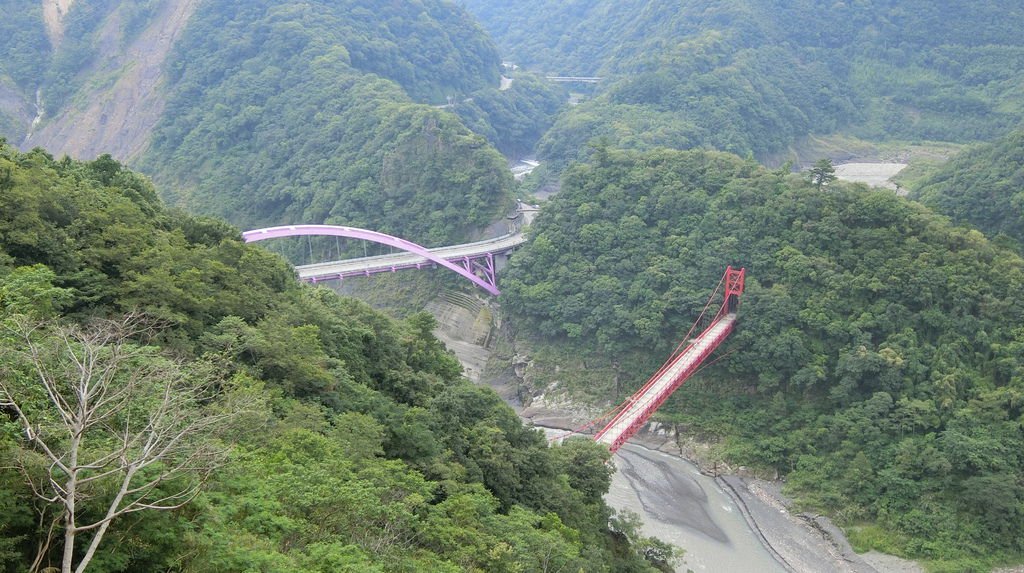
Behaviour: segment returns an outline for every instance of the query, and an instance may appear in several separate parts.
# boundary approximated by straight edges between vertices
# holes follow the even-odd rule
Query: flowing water
[[[35,96],[35,103],[36,115],[32,121],[22,143],[21,147],[27,148],[36,128],[42,120],[44,115],[44,110],[42,98],[42,88],[37,88]]]

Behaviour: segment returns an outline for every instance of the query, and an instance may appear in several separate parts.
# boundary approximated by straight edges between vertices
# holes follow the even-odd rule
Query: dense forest
[[[40,3],[29,0],[8,0],[0,4],[5,15],[0,21],[0,54],[5,55],[0,60],[0,135],[21,140],[27,129],[27,122],[33,117],[23,101],[28,100],[28,90],[23,91],[18,87],[32,85],[43,75],[46,63],[49,59],[50,45],[45,32]]]
[[[49,139],[74,133],[77,143],[61,142],[74,157],[76,146],[90,150],[95,136],[58,125],[85,113],[102,117],[92,129],[104,131],[106,140],[136,151],[123,157],[156,180],[168,202],[195,212],[219,216],[243,227],[289,223],[331,222],[373,228],[432,245],[464,238],[501,214],[510,203],[512,180],[497,148],[510,155],[528,154],[551,124],[565,97],[561,91],[528,73],[521,73],[502,91],[500,59],[494,44],[463,9],[439,0],[384,4],[366,0],[339,2],[250,2],[245,5],[219,0],[198,3],[166,52],[165,61],[136,82],[157,83],[156,94],[125,93],[125,76],[143,63],[132,58],[164,58],[156,48],[131,43],[141,30],[154,34],[154,41],[168,42],[158,29],[176,15],[166,1],[77,0],[59,20],[59,34],[43,26],[43,11],[18,0],[0,0],[0,11],[17,15],[0,24],[0,97],[0,134],[21,143],[31,125]],[[106,115],[128,104],[123,123],[106,125]],[[105,132],[120,130],[138,141],[130,145]],[[83,102],[94,99],[107,102],[91,112]],[[142,128],[132,123],[132,114],[154,126]],[[38,104],[43,112],[38,125],[31,124]],[[112,68],[99,60],[121,62]]]
[[[41,130],[90,97],[120,98],[112,89],[139,61],[103,67],[160,18],[171,0],[76,0],[54,33],[37,1],[0,0],[0,285],[0,536],[0,571],[20,571],[91,559],[90,571],[648,571],[664,567],[673,550],[638,534],[633,518],[614,515],[601,499],[609,484],[608,451],[582,440],[550,449],[541,434],[526,429],[494,393],[462,380],[458,363],[431,334],[435,321],[423,312],[392,320],[351,299],[298,285],[284,259],[241,242],[237,227],[323,222],[371,228],[432,246],[469,238],[504,213],[516,191],[506,159],[538,152],[549,174],[565,171],[561,192],[545,208],[501,279],[504,321],[531,353],[534,389],[598,403],[617,403],[653,371],[688,328],[727,264],[748,268],[739,328],[715,364],[678,391],[657,416],[714,445],[714,456],[781,475],[801,508],[835,516],[859,550],[876,549],[921,560],[933,571],[981,570],[1024,553],[1024,220],[1024,99],[1024,7],[1002,0],[958,4],[891,0],[697,0],[692,2],[489,0],[198,1],[156,73],[159,113],[143,154],[127,158],[158,185],[106,155],[85,162],[17,149],[40,109]],[[978,143],[912,184],[913,201],[834,181],[813,184],[785,168],[772,172],[753,159],[786,156],[801,140],[827,134],[872,141]],[[100,380],[133,399],[116,402],[80,444],[49,389],[75,391],[52,373],[80,369],[87,354],[107,366]],[[119,492],[118,450],[150,456],[122,434],[153,432],[141,420],[163,402],[182,431],[214,427],[168,446],[173,455],[138,470],[150,486]],[[138,507],[191,501],[170,511],[130,511],[103,525],[110,503],[126,493]],[[572,95],[543,75],[602,75],[594,91]],[[69,533],[60,502],[80,473],[76,519],[96,526]]]
[[[452,114],[415,101],[444,102],[446,94],[465,94],[499,84],[499,59],[496,49],[464,13],[434,1],[390,4],[382,8],[374,2],[317,2],[301,4],[206,2],[200,6],[170,58],[168,107],[155,131],[151,148],[140,165],[166,189],[178,190],[169,200],[195,211],[220,215],[242,226],[325,221],[373,228],[432,245],[463,236],[497,216],[509,201],[511,180],[502,157],[481,137],[473,134]]]
[[[18,85],[30,85],[42,76],[50,47],[45,34],[40,3],[28,0],[2,2],[5,17],[0,20],[0,53],[6,57],[0,58],[0,102],[9,102],[8,105],[0,105],[0,134],[20,138],[24,136],[31,115],[25,104],[17,105],[17,101],[27,99],[26,94],[19,94]]]
[[[1024,114],[1020,97],[1024,65],[1024,41],[1018,31],[1024,26],[1024,12],[1018,3],[994,0],[964,4],[884,0],[778,2],[766,0],[733,0],[722,2],[651,3],[634,0],[581,3],[538,0],[510,4],[488,0],[467,0],[466,4],[502,47],[504,57],[528,68],[566,75],[596,75],[606,77],[598,96],[561,117],[540,147],[542,157],[561,162],[576,157],[590,139],[602,136],[623,147],[709,147],[745,155],[779,151],[805,134],[826,134],[837,130],[868,139],[971,141],[995,138],[1019,123]]]
[[[1016,131],[994,142],[977,146],[958,155],[916,184],[912,192],[912,196],[937,211],[948,215],[956,222],[980,229],[991,237],[1002,234],[1017,242],[1018,246],[1024,245],[1024,131]]]
[[[551,126],[563,108],[567,94],[555,84],[548,82],[536,74],[520,71],[505,70],[510,76],[511,84],[505,91],[489,88],[472,93],[470,98],[454,103],[453,109],[467,126],[475,132],[483,135],[506,156],[518,157],[530,154],[539,140]]]
[[[738,328],[720,362],[677,392],[658,415],[720,443],[719,450],[729,461],[779,471],[802,506],[839,517],[860,549],[876,548],[924,560],[937,570],[975,570],[1024,551],[1024,328],[1024,262],[1017,253],[988,242],[980,232],[956,227],[917,203],[856,185],[833,182],[820,190],[809,181],[722,153],[659,150],[640,154],[598,147],[591,162],[568,169],[561,192],[550,201],[534,225],[532,241],[515,257],[502,283],[504,310],[534,351],[536,383],[613,404],[644,382],[640,373],[653,372],[696,317],[727,264],[746,267],[749,275]]]
[[[631,520],[613,517],[601,498],[609,484],[608,453],[587,440],[550,448],[540,432],[527,429],[495,393],[463,380],[459,364],[432,335],[433,318],[421,313],[399,323],[328,290],[300,287],[283,259],[241,242],[238,230],[220,221],[167,210],[148,181],[105,156],[90,162],[56,160],[39,149],[24,154],[3,143],[0,158],[0,456],[0,570],[13,572],[60,565],[65,546],[64,505],[43,501],[66,490],[72,472],[81,480],[73,508],[80,527],[101,521],[125,473],[110,465],[116,458],[147,455],[140,442],[118,449],[121,432],[152,430],[160,380],[171,376],[170,394],[200,387],[216,391],[177,404],[173,414],[197,414],[199,420],[218,420],[244,397],[245,407],[214,435],[193,435],[188,445],[218,457],[217,470],[207,476],[190,456],[173,479],[158,481],[148,502],[182,488],[200,487],[192,502],[172,511],[132,511],[112,521],[90,562],[89,571],[597,571],[646,571],[671,549],[637,535]],[[71,388],[91,388],[80,395],[119,396],[118,387],[135,389],[80,434],[68,432],[38,375],[75,404]],[[130,336],[113,337],[100,320],[127,316],[143,316],[147,322]],[[57,374],[77,364],[97,364],[85,387]],[[78,530],[70,560],[79,564],[96,529]],[[139,472],[143,482],[174,464],[171,455]],[[68,469],[47,462],[52,450]],[[78,444],[81,457],[66,456]]]

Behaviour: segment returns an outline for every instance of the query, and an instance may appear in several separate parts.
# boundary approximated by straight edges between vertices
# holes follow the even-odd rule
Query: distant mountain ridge
[[[1003,234],[1024,246],[1024,130],[1018,130],[993,142],[980,145],[962,152],[919,182],[911,192],[912,196],[939,213],[947,215],[957,223],[973,226],[990,236]]]
[[[736,153],[761,155],[783,150],[801,136],[839,131],[870,140],[927,140],[961,142],[987,140],[1005,134],[1024,119],[1024,35],[1024,8],[1017,2],[994,0],[966,3],[881,0],[780,2],[776,0],[698,0],[676,3],[652,3],[630,0],[583,2],[528,0],[511,4],[489,0],[465,1],[502,48],[504,57],[520,65],[556,74],[600,75],[606,78],[597,97],[563,116],[541,146],[540,153],[552,160],[570,160],[590,140],[601,136],[622,147],[711,147]]]
[[[32,133],[25,146],[39,145],[53,152],[90,157],[106,152],[123,159],[132,159],[144,150],[145,138],[165,103],[166,95],[155,85],[174,80],[163,66],[169,57],[188,58],[176,44],[198,8],[203,5],[202,17],[209,17],[227,6],[216,1],[186,0],[149,0],[143,3],[114,0],[66,0],[47,2],[32,0],[1,0],[0,9],[13,16],[0,25],[0,31],[6,32],[0,42],[0,110],[0,133],[16,144]],[[406,3],[401,10],[380,10],[366,2],[325,3],[318,7],[358,45],[353,67],[398,82],[419,102],[442,102],[449,93],[466,93],[498,83],[498,57],[494,47],[466,15],[450,4],[436,1]],[[38,130],[30,129],[39,89],[44,113]],[[409,20],[427,22],[424,35],[412,29]],[[116,115],[127,127],[110,129],[111,115]],[[151,116],[150,121],[122,117],[127,113]],[[128,123],[149,123],[144,130]],[[432,45],[413,45],[416,40],[426,40]],[[389,61],[392,68],[379,67],[380,61]],[[287,4],[282,4],[276,18],[290,17],[280,12]],[[236,27],[233,34],[244,32]]]
[[[0,97],[0,135],[24,148],[41,146],[54,153],[89,159],[104,153],[143,167],[178,206],[226,217],[239,225],[334,221],[369,226],[430,243],[462,237],[496,215],[508,201],[511,179],[500,155],[453,114],[432,107],[449,99],[498,92],[501,62],[495,46],[465,11],[447,1],[431,0],[383,4],[366,0],[292,2],[205,0],[76,0],[63,10],[24,0],[0,0],[0,10],[17,16],[0,25]],[[478,130],[495,132],[479,121]]]

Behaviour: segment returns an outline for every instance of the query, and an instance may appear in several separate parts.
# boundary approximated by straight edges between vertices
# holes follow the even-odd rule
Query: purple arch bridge
[[[300,266],[296,268],[302,279],[314,283],[319,281],[369,275],[381,272],[392,272],[403,269],[428,267],[439,265],[459,274],[494,296],[501,294],[496,285],[495,255],[507,252],[526,241],[520,232],[480,242],[430,249],[401,238],[374,231],[352,227],[325,225],[290,225],[245,231],[242,235],[245,242],[255,242],[269,239],[302,236],[332,236],[359,239],[400,249],[403,253]]]

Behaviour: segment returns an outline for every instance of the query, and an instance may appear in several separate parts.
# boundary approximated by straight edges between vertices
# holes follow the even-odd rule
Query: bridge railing
[[[613,453],[642,427],[671,394],[699,369],[706,359],[732,332],[745,282],[745,268],[733,269],[730,265],[692,327],[663,365],[653,374],[643,386],[614,411],[619,412],[595,436],[596,440],[608,444]],[[722,301],[715,314],[707,313],[720,291],[724,291]],[[699,327],[702,331],[695,339],[689,338]],[[710,320],[706,327],[700,327],[706,319]],[[679,366],[680,372],[672,372]],[[671,380],[665,381],[669,375]]]
[[[349,276],[368,275],[378,272],[396,271],[405,268],[421,268],[425,266],[442,266],[463,276],[493,295],[498,296],[500,292],[497,287],[493,254],[505,252],[526,241],[522,234],[512,234],[468,244],[429,249],[410,241],[375,231],[351,227],[328,225],[290,225],[247,231],[242,234],[246,243],[276,238],[319,235],[352,238],[378,243],[399,249],[405,253],[379,256],[373,267],[366,262],[371,258],[366,256],[356,267],[346,261],[338,261],[298,267],[301,279],[313,282]]]

